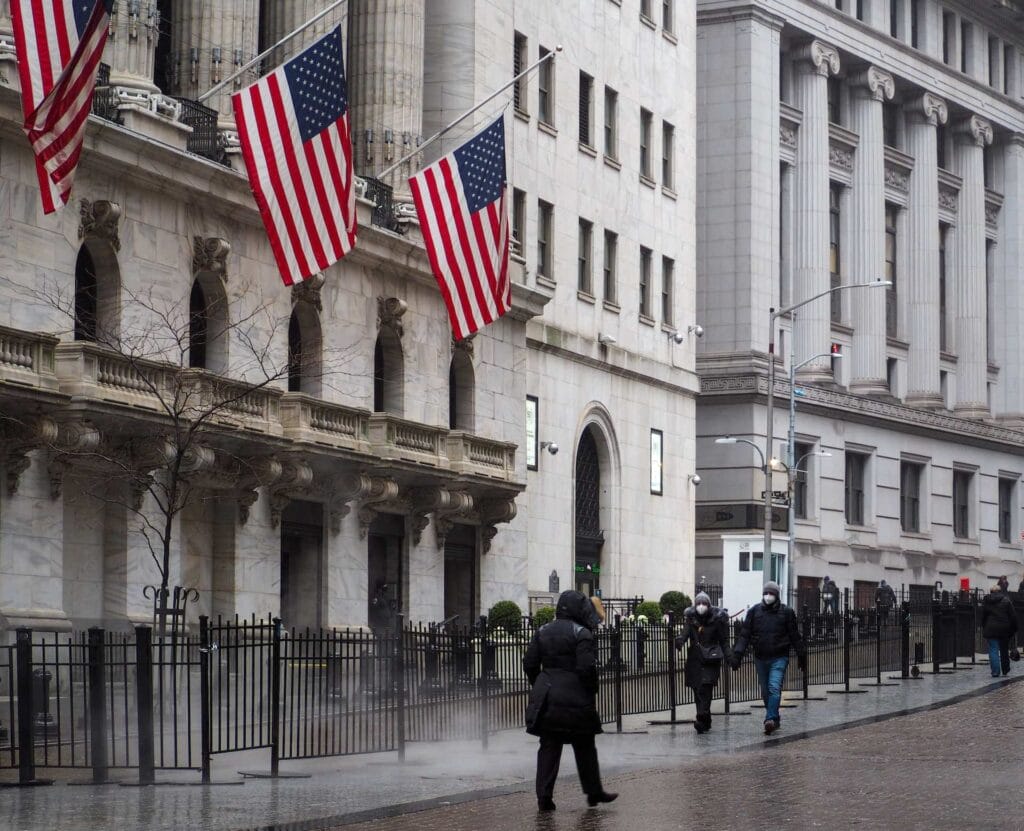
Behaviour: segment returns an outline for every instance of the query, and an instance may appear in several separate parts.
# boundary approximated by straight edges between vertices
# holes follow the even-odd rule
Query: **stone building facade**
[[[545,3],[363,2],[342,6],[264,64],[289,56],[333,24],[344,26],[356,171],[369,178],[512,77],[515,67],[564,42],[556,63],[523,83],[507,113],[509,175],[516,233],[512,312],[470,339],[455,344],[403,183],[407,174],[486,123],[513,97],[511,92],[382,181],[359,182],[357,248],[344,260],[299,286],[283,288],[243,170],[228,98],[254,71],[197,107],[196,97],[327,5],[326,0],[280,3],[118,2],[71,204],[57,215],[41,214],[32,158],[20,127],[20,98],[7,2],[0,4],[0,540],[0,627],[119,626],[148,618],[166,546],[169,584],[199,590],[188,614],[280,614],[287,625],[366,625],[380,608],[394,608],[411,620],[472,619],[498,600],[548,602],[555,582],[617,597],[691,587],[695,397],[694,303],[694,20],[666,3],[653,10],[597,0],[573,14]]]
[[[937,581],[948,590],[967,577],[973,587],[1008,573],[1015,587],[1022,565],[1021,475],[1024,470],[1024,360],[1020,336],[1024,313],[1020,212],[1024,204],[1024,38],[1020,3],[977,4],[940,0],[782,0],[767,2],[698,1],[698,310],[707,331],[697,360],[701,383],[697,429],[698,465],[706,483],[697,506],[697,572],[714,582],[721,576],[722,533],[759,532],[764,476],[750,447],[714,443],[719,436],[746,437],[764,449],[768,310],[784,308],[841,285],[888,279],[892,287],[836,291],[779,320],[774,436],[788,435],[788,366],[798,366],[794,458],[805,462],[792,473],[796,520],[788,573],[808,598],[826,574],[870,603],[879,579],[929,595]],[[775,512],[776,552],[786,554],[786,511]],[[775,473],[773,490],[787,490],[786,472]],[[787,459],[784,437],[771,454]]]

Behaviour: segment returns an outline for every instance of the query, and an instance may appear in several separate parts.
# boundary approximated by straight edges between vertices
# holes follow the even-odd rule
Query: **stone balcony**
[[[55,350],[60,340],[52,336],[25,332],[0,326],[0,382],[44,390],[57,391],[58,381],[55,371]]]

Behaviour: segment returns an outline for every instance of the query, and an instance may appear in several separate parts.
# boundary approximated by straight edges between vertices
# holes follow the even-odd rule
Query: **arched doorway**
[[[301,392],[313,395],[319,395],[321,390],[321,337],[321,330],[319,318],[314,307],[306,303],[300,303],[293,309],[289,323],[288,338],[288,391],[293,392]]]
[[[228,363],[229,320],[227,296],[222,283],[216,275],[204,271],[195,278],[190,295],[189,314],[188,365],[193,368],[199,368],[222,374],[227,373]]]
[[[74,339],[112,345],[116,343],[120,326],[120,276],[115,252],[109,244],[101,240],[87,239],[80,248],[75,266],[74,301]]]
[[[473,432],[474,428],[475,392],[475,377],[471,359],[464,349],[456,349],[451,360],[449,376],[449,429]]]
[[[382,328],[375,343],[374,362],[374,411],[402,415],[404,407],[404,358],[401,341],[390,328]]]
[[[604,543],[604,532],[601,526],[601,474],[599,453],[592,426],[588,426],[583,430],[576,453],[575,514],[575,589],[592,596],[600,590],[601,554]]]

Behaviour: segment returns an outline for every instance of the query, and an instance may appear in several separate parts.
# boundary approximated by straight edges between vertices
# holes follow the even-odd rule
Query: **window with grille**
[[[536,267],[538,276],[543,276],[553,280],[552,259],[553,229],[553,205],[539,199],[538,204],[537,239],[537,262]]]
[[[584,72],[580,72],[579,77],[579,143],[588,146],[593,146],[592,124],[593,120],[593,78]]]
[[[651,287],[652,253],[650,249],[641,246],[640,253],[639,315],[650,318],[651,314]]]
[[[526,68],[528,59],[528,42],[526,36],[516,31],[514,37],[513,66],[513,76],[517,77]],[[513,88],[513,101],[515,110],[524,114],[528,113],[527,98],[527,78],[523,77],[516,81]]]
[[[513,254],[522,257],[525,249],[525,231],[526,195],[524,191],[514,187],[512,206],[512,232],[511,249]]]
[[[969,471],[954,470],[952,494],[953,504],[953,529],[955,538],[966,539],[970,537],[971,530],[970,515],[970,495],[973,477],[973,473]]]
[[[669,189],[674,189],[674,127],[669,123],[663,121],[662,128],[662,185]]]
[[[604,154],[610,159],[618,159],[617,140],[617,112],[618,96],[616,91],[606,86],[604,92]]]
[[[1016,485],[1016,480],[1008,478],[1000,478],[998,487],[999,513],[999,540],[1003,543],[1011,543],[1013,531],[1013,508]]]
[[[886,335],[893,338],[897,337],[898,331],[897,286],[897,214],[898,210],[895,206],[887,204],[885,210],[885,279],[892,284],[886,288]]]
[[[554,81],[555,63],[552,58],[541,63],[538,68],[538,120],[550,126],[554,126]],[[550,50],[542,46],[539,49],[539,58],[543,58],[550,54]]]
[[[861,526],[865,525],[865,490],[868,456],[862,453],[848,451],[845,455],[845,512],[846,522],[851,525]]]
[[[904,532],[917,533],[921,531],[921,515],[920,511],[923,464],[909,461],[900,461],[900,513],[901,527]]]
[[[604,231],[603,277],[603,298],[606,302],[617,303],[617,286],[616,271],[617,249],[617,234],[608,230]]]
[[[811,462],[814,448],[812,444],[796,442],[794,446],[794,462],[796,466],[794,477],[794,488],[792,496],[795,516],[802,519],[807,519],[809,510],[808,502],[809,474],[809,466]]]
[[[578,290],[587,294],[592,294],[592,223],[580,217],[579,222],[578,247]]]
[[[643,177],[651,178],[651,145],[652,113],[645,109],[641,109],[640,118],[640,172]]]
[[[833,185],[830,189],[829,248],[830,278],[830,288],[836,288],[842,284],[840,252],[841,214],[840,209],[841,187]],[[830,295],[831,311],[831,321],[836,322],[842,322],[842,292],[835,291]]]
[[[667,257],[662,257],[662,282],[661,305],[662,323],[671,326],[674,322],[673,306],[674,302],[674,260]]]

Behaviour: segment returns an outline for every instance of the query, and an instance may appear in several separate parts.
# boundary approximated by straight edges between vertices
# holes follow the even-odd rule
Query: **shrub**
[[[661,607],[656,601],[644,601],[638,605],[634,611],[635,617],[645,616],[649,622],[661,622],[662,618],[662,612]]]
[[[539,627],[554,620],[555,618],[555,606],[542,606],[536,610],[532,619],[535,627]]]
[[[681,620],[685,609],[692,605],[692,601],[690,597],[681,591],[671,590],[664,593],[659,600],[659,604],[661,609],[664,614],[672,614],[676,620]]]
[[[522,612],[520,608],[514,601],[504,600],[497,602],[488,612],[488,627],[490,631],[501,628],[508,632],[520,632],[522,625]]]

